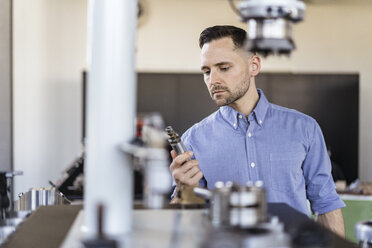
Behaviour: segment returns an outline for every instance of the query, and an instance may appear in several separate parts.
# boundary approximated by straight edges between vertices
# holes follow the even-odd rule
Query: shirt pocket
[[[287,192],[294,192],[302,180],[303,180],[302,165],[306,155],[304,152],[284,151],[286,152],[280,152],[270,153],[270,174],[271,188],[278,191]]]

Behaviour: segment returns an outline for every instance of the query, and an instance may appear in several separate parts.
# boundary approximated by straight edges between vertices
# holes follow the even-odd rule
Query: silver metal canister
[[[18,199],[15,204],[16,211],[32,211],[40,206],[55,205],[65,204],[69,204],[70,202],[64,195],[53,187],[43,188],[31,188],[28,192],[20,194]]]

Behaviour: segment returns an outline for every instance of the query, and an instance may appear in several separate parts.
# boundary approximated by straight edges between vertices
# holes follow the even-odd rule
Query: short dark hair
[[[205,43],[208,43],[214,40],[217,40],[222,38],[229,37],[232,39],[234,44],[236,48],[240,48],[244,46],[245,41],[246,37],[246,31],[240,28],[234,26],[226,25],[217,25],[219,26],[215,26],[209,27],[203,30],[200,35],[199,42],[199,47],[202,48]]]

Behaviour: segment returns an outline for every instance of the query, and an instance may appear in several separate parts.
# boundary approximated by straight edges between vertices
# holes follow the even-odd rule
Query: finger
[[[186,173],[192,169],[194,167],[199,168],[198,165],[199,164],[197,160],[191,160],[186,162],[180,167],[180,171],[181,169],[182,173]]]
[[[187,152],[183,153],[175,157],[173,161],[180,165],[181,165],[187,161],[190,160],[193,154],[192,150]]]
[[[186,153],[178,155],[176,155],[175,151],[172,150],[171,153],[173,159],[173,160],[170,166],[170,169],[173,173],[173,170],[177,169],[179,167],[185,162],[187,161],[188,154]],[[173,157],[174,155],[177,157]]]
[[[185,172],[185,176],[186,178],[190,178],[190,179],[196,175],[200,170],[198,166],[192,166],[189,170]]]
[[[188,177],[185,177],[184,184],[186,184],[190,186],[197,186],[200,180],[203,176],[203,173],[199,170],[192,178]]]
[[[170,151],[172,159],[175,159],[177,155],[175,151],[173,150],[171,150],[171,153]]]
[[[200,170],[198,173],[193,176],[195,177],[192,177],[191,181],[192,185],[197,186],[199,185],[199,181],[203,178],[203,174]]]
[[[176,179],[177,179],[183,182],[183,181],[188,179],[186,175],[185,175],[188,171],[194,167],[198,168],[198,161],[196,160],[190,160],[181,165],[176,164],[174,160],[172,163],[170,169],[172,173],[173,178]]]

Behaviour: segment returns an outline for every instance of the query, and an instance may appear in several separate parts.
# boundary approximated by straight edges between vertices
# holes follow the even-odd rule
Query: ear
[[[259,74],[261,67],[261,61],[259,56],[255,55],[253,55],[250,59],[249,63],[250,75],[253,76],[257,76]]]

